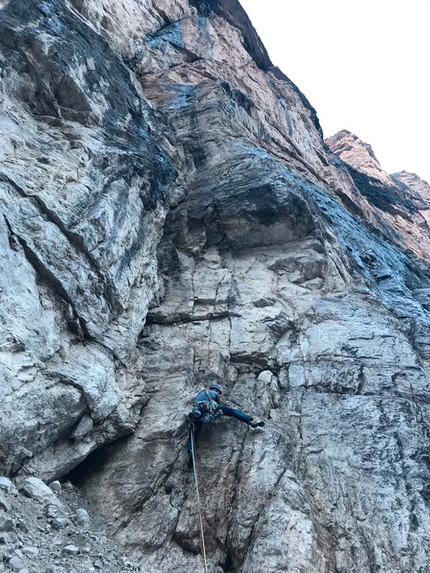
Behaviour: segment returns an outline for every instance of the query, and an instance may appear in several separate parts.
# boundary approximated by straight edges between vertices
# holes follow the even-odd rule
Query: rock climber
[[[198,438],[204,424],[223,415],[236,418],[253,428],[266,426],[264,421],[254,421],[254,418],[240,411],[221,404],[221,397],[223,392],[221,384],[216,383],[212,383],[207,390],[205,389],[200,390],[195,399],[193,410],[187,416],[189,422],[188,441],[188,455],[189,453],[188,466],[191,468],[193,464],[191,446],[192,432],[194,432],[194,441]]]

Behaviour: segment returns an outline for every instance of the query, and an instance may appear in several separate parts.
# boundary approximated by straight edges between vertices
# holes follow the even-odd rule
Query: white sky
[[[430,183],[430,0],[240,0],[267,49],[272,60],[301,90],[316,110],[325,136],[329,136],[343,129],[347,129],[371,145],[383,169],[391,173],[403,170],[414,172]]]

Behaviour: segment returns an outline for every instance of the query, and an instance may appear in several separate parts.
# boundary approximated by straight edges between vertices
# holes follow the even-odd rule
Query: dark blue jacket
[[[210,389],[208,390],[202,389],[195,398],[194,405],[197,406],[198,402],[208,401],[208,396],[219,404],[221,405],[220,396],[216,391]]]

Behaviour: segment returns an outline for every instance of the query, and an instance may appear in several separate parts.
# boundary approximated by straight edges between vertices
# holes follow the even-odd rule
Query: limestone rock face
[[[356,136],[347,131],[342,131],[332,137],[327,139],[326,143],[335,156],[342,160],[341,164],[334,163],[337,168],[335,176],[337,181],[341,172],[342,183],[335,183],[335,192],[349,211],[363,219],[378,233],[380,233],[403,250],[407,249],[412,255],[418,256],[417,264],[420,260],[429,261],[429,250],[430,218],[429,209],[430,189],[428,183],[422,180],[418,176],[404,172],[390,175],[383,170],[374,154],[370,145],[362,141]]]
[[[390,180],[389,176],[382,168],[372,149],[371,145],[362,141],[356,136],[346,130],[342,130],[333,136],[325,140],[330,149],[347,164],[359,172],[363,173],[371,177],[379,179],[388,184]]]
[[[423,217],[424,217],[428,225],[430,225],[430,212],[429,208],[430,194],[430,185],[415,174],[404,171],[398,173],[392,174],[392,177],[405,193],[409,195],[410,199]]]
[[[423,206],[427,204],[430,199],[430,185],[425,181],[421,179],[418,175],[404,171],[398,173],[392,174],[392,177],[398,182],[405,184],[410,190],[415,191],[416,195],[416,200]]]
[[[185,417],[199,388],[216,380],[224,386],[224,402],[267,421],[264,429],[253,429],[225,416],[205,426],[197,445],[208,563],[212,573],[308,572],[325,573],[427,571],[429,530],[430,316],[428,185],[410,174],[385,174],[369,146],[345,131],[324,142],[314,109],[297,87],[272,64],[251,23],[236,0],[69,0],[10,0],[0,8],[0,45],[3,64],[0,187],[1,292],[0,319],[1,418],[0,473],[54,480],[68,474],[105,517],[110,533],[139,561],[142,573],[187,573],[200,567],[199,527],[193,478],[187,466]]]
[[[135,424],[144,395],[132,372],[121,362],[132,353],[154,291],[158,288],[156,248],[168,207],[177,189],[175,164],[159,144],[159,135],[151,135],[150,125],[156,116],[142,96],[140,86],[101,36],[62,2],[17,2],[2,5],[0,26],[2,71],[1,171],[0,178],[1,304],[0,363],[2,399],[1,403],[3,470],[16,471],[27,459],[40,472],[63,474],[99,444],[130,431]],[[87,412],[96,424],[91,435],[79,443],[61,442]],[[69,452],[53,456],[49,449],[53,443]]]

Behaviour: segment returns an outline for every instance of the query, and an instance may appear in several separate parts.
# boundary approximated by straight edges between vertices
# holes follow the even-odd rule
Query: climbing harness
[[[206,396],[206,400],[202,400],[197,403],[193,409],[193,414],[200,419],[201,422],[204,423],[217,418],[220,416],[220,405],[208,394],[207,390],[204,390]]]
[[[195,486],[197,501],[198,511],[199,515],[200,535],[200,541],[201,551],[204,568],[204,572],[207,573],[208,569],[207,568],[206,552],[205,545],[203,523],[203,517],[201,504],[199,491],[198,476],[198,470],[196,452],[195,445],[194,430],[194,426],[192,423],[190,427],[191,437],[191,451],[192,457]]]

